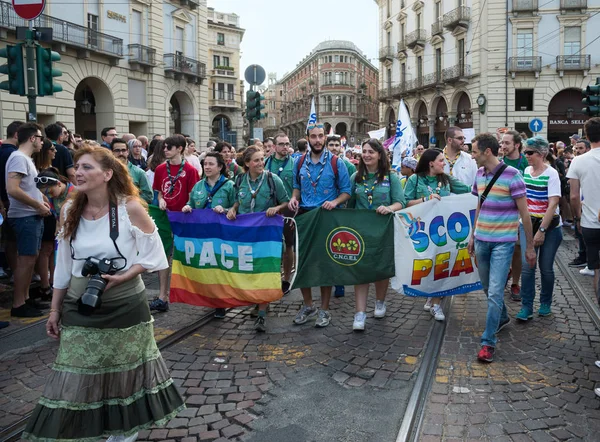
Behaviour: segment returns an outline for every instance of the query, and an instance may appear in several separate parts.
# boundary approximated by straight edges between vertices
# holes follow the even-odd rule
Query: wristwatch
[[[540,232],[545,233],[546,233],[546,228],[542,227],[540,227],[539,230]]]

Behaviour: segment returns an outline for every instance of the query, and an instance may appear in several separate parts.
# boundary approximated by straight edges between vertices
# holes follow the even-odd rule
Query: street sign
[[[44,0],[12,0],[12,4],[15,11],[18,16],[26,20],[32,20],[38,17],[44,10],[46,1]]]
[[[258,65],[254,64],[249,66],[245,71],[245,79],[250,85],[255,86],[261,85],[265,81],[266,75],[265,69]]]
[[[436,144],[437,142],[437,138],[434,136],[432,136],[429,141],[430,141],[431,144]]]
[[[262,141],[264,138],[263,128],[253,128],[253,138],[256,140]]]
[[[534,133],[537,133],[541,131],[543,127],[543,123],[541,119],[537,118],[535,118],[530,121],[529,126],[530,131]]]

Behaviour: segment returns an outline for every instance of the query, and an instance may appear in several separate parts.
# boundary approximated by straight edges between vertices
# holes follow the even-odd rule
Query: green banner
[[[173,237],[170,223],[167,214],[167,212],[162,210],[158,207],[153,205],[149,205],[148,210],[150,215],[153,219],[158,229],[161,240],[162,241],[166,256],[170,258],[173,245]]]
[[[393,215],[380,215],[371,210],[337,209],[331,211],[315,209],[296,218],[299,238],[299,252],[296,278],[294,282],[294,288],[325,286],[362,284],[386,279],[394,276],[394,232]]]

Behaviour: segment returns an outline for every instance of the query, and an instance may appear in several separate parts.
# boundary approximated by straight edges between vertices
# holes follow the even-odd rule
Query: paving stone
[[[227,427],[222,430],[222,433],[224,437],[229,438],[243,434],[245,432],[244,428],[238,425],[232,425],[228,427]]]
[[[219,438],[221,436],[220,435],[219,431],[213,431],[207,431],[203,432],[198,435],[199,440],[204,441],[213,441]]]

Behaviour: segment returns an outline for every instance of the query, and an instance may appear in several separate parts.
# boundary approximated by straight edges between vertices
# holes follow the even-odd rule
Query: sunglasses
[[[316,128],[319,129],[323,129],[324,127],[324,125],[319,123],[320,124],[311,124],[307,126],[307,131],[308,131],[312,130]]]
[[[46,184],[50,183],[50,184],[59,182],[59,180],[51,177],[43,176],[41,177],[34,177],[34,180],[35,184]]]
[[[177,146],[173,145],[166,145],[166,143],[163,147],[163,150],[166,149],[170,151],[173,148]]]
[[[287,143],[277,143],[277,146],[282,147],[289,147],[292,145],[289,142]]]
[[[39,138],[37,139],[43,140],[44,136],[42,135],[33,135],[34,138]]]
[[[530,156],[535,154],[536,153],[538,152],[536,151],[534,151],[528,150],[523,152],[526,156]]]
[[[113,149],[113,152],[116,153],[121,153],[126,152],[129,150],[127,149]]]

